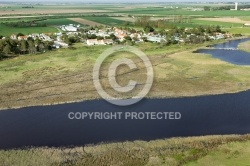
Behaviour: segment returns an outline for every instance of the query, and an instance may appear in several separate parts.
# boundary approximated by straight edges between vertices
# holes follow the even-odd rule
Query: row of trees
[[[31,38],[28,38],[27,42],[26,40],[17,41],[19,40],[13,40],[9,38],[5,38],[7,39],[2,39],[0,42],[0,54],[8,56],[22,54],[36,54],[40,52],[44,52],[47,50],[52,50],[53,46],[53,42],[43,41],[42,41],[38,39],[35,40]]]
[[[204,10],[206,11],[210,11],[223,10],[230,10],[234,8],[234,6],[226,6],[214,7],[208,6],[204,6]]]
[[[161,28],[172,29],[177,27],[176,24],[177,23],[187,23],[191,22],[190,16],[185,16],[179,15],[177,16],[172,16],[171,18],[155,20],[151,20],[151,17],[147,16],[139,17],[137,17],[134,24],[136,25],[134,26],[138,26],[145,27],[150,26],[156,28]]]
[[[223,10],[230,10],[235,8],[235,6],[234,5],[230,5],[228,6],[222,6],[218,7],[204,6],[204,10],[207,11]],[[243,9],[245,9],[250,8],[250,5],[239,5],[238,8],[238,10]]]
[[[22,27],[20,28],[27,27],[47,27],[47,24],[45,23],[38,23],[34,21],[24,22],[25,21],[21,21],[19,22],[10,22],[2,23],[5,25],[11,27]]]

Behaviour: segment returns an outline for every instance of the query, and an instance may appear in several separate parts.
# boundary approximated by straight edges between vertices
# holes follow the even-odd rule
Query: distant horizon
[[[46,0],[14,0],[10,1],[4,0],[5,1],[0,1],[0,5],[2,3],[70,3],[93,3],[97,4],[114,3],[150,3],[148,4],[157,3],[202,3],[200,4],[205,3],[232,3],[236,2],[243,3],[250,2],[249,0],[242,0],[238,1],[228,0],[219,1],[215,0],[209,0],[201,2],[200,0],[174,0],[176,1],[170,0],[135,0],[137,1],[131,0],[118,0],[120,1],[114,0],[92,0],[94,1],[88,0],[73,0],[69,2],[68,0],[52,0],[54,1]]]

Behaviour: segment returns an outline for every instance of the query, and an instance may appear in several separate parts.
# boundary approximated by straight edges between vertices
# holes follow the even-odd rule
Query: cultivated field
[[[88,8],[84,7],[83,5],[79,7],[80,6],[72,6],[57,5],[53,6],[34,6],[34,8],[22,8],[22,6],[9,6],[9,8],[0,8],[0,16],[11,15],[30,15],[37,14],[41,15],[52,14],[56,14],[75,13],[102,13],[109,12],[109,10],[96,9],[90,8],[92,7]]]
[[[115,26],[123,26],[126,21],[123,21],[115,18],[109,17],[96,17],[98,16],[93,17],[87,16],[89,17],[84,17],[84,19],[89,20],[95,22],[97,22],[104,25]]]
[[[101,26],[99,25],[104,26],[106,25],[96,22],[81,18],[68,18],[68,19],[81,24],[92,26]]]

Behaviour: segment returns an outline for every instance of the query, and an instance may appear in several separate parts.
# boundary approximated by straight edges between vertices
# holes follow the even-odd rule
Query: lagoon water
[[[240,65],[250,65],[250,53],[239,50],[226,50],[229,49],[237,49],[237,48],[240,42],[241,43],[246,41],[250,41],[250,38],[244,38],[246,39],[241,39],[229,41],[225,43],[213,45],[212,47],[216,49],[201,49],[196,51],[197,53],[201,53],[210,54],[215,58],[218,58],[222,60],[233,64]]]
[[[220,134],[241,134],[250,133],[250,91],[233,94],[228,94],[205,96],[180,98],[162,99],[144,99],[140,102],[134,105],[125,107],[121,107],[110,104],[103,100],[85,101],[85,102],[47,106],[40,106],[0,111],[0,149],[19,148],[29,146],[52,146],[56,147],[63,146],[81,146],[87,144],[106,142],[133,140],[148,140],[184,136],[194,136]],[[70,120],[67,115],[71,112],[180,112],[182,116],[180,120],[127,120],[123,118],[116,120],[91,120],[87,119],[81,120]],[[250,64],[250,56],[248,53],[244,54],[240,51],[230,51],[233,55],[229,55],[226,50],[206,50],[208,54],[212,52],[214,56],[236,64]],[[246,56],[246,59],[236,58],[236,52],[241,56]],[[223,55],[219,52],[223,51]]]
[[[217,134],[242,134],[250,132],[250,90],[242,93],[194,97],[167,99],[144,99],[140,102],[134,105],[126,107],[121,107],[112,105],[103,100],[87,101],[79,103],[64,104],[51,106],[42,106],[23,108],[11,110],[0,111],[0,149],[11,148],[15,148],[27,146],[73,146],[104,142],[132,140],[148,140],[181,136],[193,136]],[[71,120],[67,117],[69,112],[88,112],[94,112],[148,112],[180,112],[182,116],[180,120],[127,120],[123,119],[115,120]]]

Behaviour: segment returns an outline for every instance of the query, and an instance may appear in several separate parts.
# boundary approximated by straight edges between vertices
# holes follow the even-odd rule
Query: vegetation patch
[[[103,17],[93,16],[89,16],[87,17],[82,17],[85,19],[96,22],[106,25],[115,26],[119,26],[126,25],[124,24],[128,21],[125,21],[117,19],[110,17]]]
[[[249,41],[239,44],[238,48],[239,46],[239,50],[240,49],[247,52],[250,52],[250,41]]]
[[[56,148],[51,148],[45,147],[37,148],[33,147],[16,150],[0,150],[0,164],[3,165],[21,166],[32,165],[45,165],[82,166],[94,166],[98,165],[103,166],[109,165],[132,166],[137,166],[168,165],[174,166],[185,165],[211,165],[211,163],[218,165],[227,163],[227,165],[236,165],[243,164],[247,165],[249,163],[250,147],[250,135],[227,135],[225,136],[208,136],[198,137],[176,138],[157,140],[147,142],[145,141],[139,141],[116,143],[104,143],[97,145],[87,145],[82,147],[66,148],[68,147]]]

